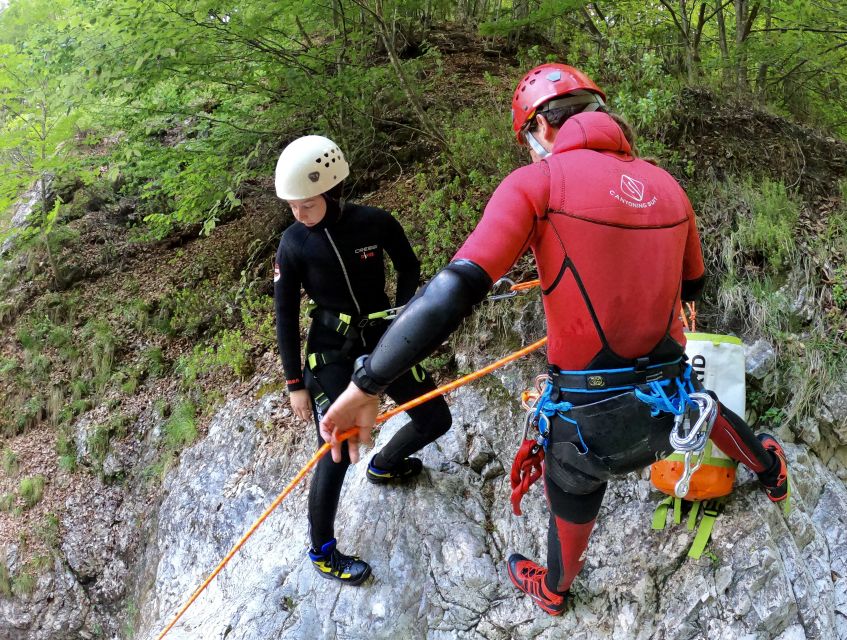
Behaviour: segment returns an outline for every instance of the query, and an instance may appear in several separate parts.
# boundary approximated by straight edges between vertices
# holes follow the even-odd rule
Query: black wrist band
[[[352,376],[352,381],[359,389],[368,394],[376,396],[384,392],[388,385],[381,385],[375,382],[366,372],[364,364],[367,357],[365,354],[356,359]]]

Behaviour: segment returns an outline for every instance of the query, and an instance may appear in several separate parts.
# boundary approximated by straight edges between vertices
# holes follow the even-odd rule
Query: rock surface
[[[491,379],[481,386],[459,390],[451,404],[455,424],[447,435],[424,451],[425,474],[410,487],[380,488],[366,483],[361,463],[349,471],[337,519],[341,550],[359,554],[373,565],[375,577],[356,589],[320,579],[306,560],[306,485],[300,487],[274,512],[168,634],[171,639],[357,638],[496,639],[520,638],[639,639],[847,639],[847,490],[840,480],[802,446],[787,446],[792,471],[794,508],[788,516],[768,502],[751,475],[741,470],[739,487],[715,526],[711,551],[698,561],[685,558],[693,535],[681,525],[658,533],[649,529],[656,500],[646,479],[633,475],[610,484],[585,567],[574,585],[574,608],[559,619],[544,615],[510,585],[503,559],[516,550],[538,560],[546,547],[546,508],[539,484],[524,498],[525,516],[517,519],[509,512],[507,476],[522,420],[521,410],[498,381]],[[268,430],[279,400],[269,395],[261,400],[240,399],[227,402],[211,424],[207,438],[182,454],[179,467],[169,478],[159,514],[158,535],[145,557],[156,564],[154,585],[141,603],[137,638],[154,639],[188,597],[313,452],[312,430],[301,426],[274,433]],[[404,421],[402,416],[388,423],[377,437],[379,448]]]

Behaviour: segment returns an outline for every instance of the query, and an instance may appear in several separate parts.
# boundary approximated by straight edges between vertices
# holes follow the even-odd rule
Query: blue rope
[[[548,435],[547,430],[542,430],[541,425],[544,421],[539,419],[542,414],[548,418],[558,415],[561,419],[574,425],[581,445],[583,454],[588,452],[588,448],[582,436],[578,422],[575,420],[564,415],[575,406],[569,402],[553,402],[551,398],[553,387],[552,383],[548,379],[544,390],[535,407],[535,415],[536,421],[539,425],[539,430],[544,440],[543,444],[545,451],[547,447]]]
[[[688,394],[695,392],[691,380],[691,368],[689,364],[685,370],[682,376],[677,378],[658,381],[648,383],[651,393],[646,393],[637,388],[633,389],[637,398],[651,407],[651,415],[655,417],[662,412],[671,413],[675,415],[682,415],[687,409],[689,405],[694,406]],[[670,387],[676,387],[669,396],[665,389]]]

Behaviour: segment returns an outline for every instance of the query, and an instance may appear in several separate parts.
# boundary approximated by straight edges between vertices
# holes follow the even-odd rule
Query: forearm
[[[365,362],[363,375],[367,376],[369,383],[364,386],[354,379],[358,386],[367,391],[385,387],[415,364],[433,352],[458,326],[462,319],[470,314],[474,306],[484,299],[492,284],[491,279],[483,269],[469,260],[462,260],[452,263],[439,272],[406,306],[405,310],[392,324]]]

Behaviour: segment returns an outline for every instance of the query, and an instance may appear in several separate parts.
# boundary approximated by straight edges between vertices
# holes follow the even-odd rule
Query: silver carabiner
[[[691,451],[701,451],[705,446],[717,417],[718,405],[712,396],[706,393],[696,392],[689,395],[690,401],[697,406],[698,418],[688,430],[684,429],[686,422],[691,423],[687,415],[688,411],[676,416],[670,435],[670,443],[676,452],[683,453]]]
[[[492,287],[492,291],[493,291],[504,285],[508,285],[509,288],[506,293],[490,295],[486,298],[489,301],[493,301],[515,297],[517,295],[517,291],[511,289],[516,285],[514,281],[506,277],[503,277],[496,281]]]
[[[674,488],[675,495],[680,498],[684,498],[688,493],[692,476],[700,468],[705,456],[705,448],[718,413],[718,405],[712,396],[706,393],[698,392],[690,395],[690,400],[697,405],[699,414],[697,420],[687,431],[683,431],[685,423],[690,421],[686,415],[688,411],[676,416],[673,428],[670,435],[670,442],[676,452],[684,455],[683,472]]]

